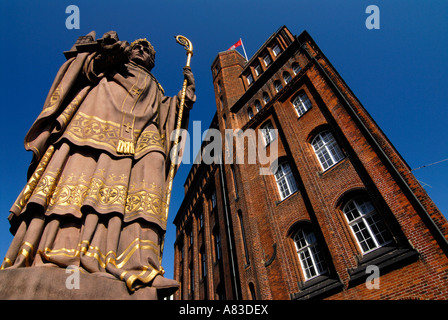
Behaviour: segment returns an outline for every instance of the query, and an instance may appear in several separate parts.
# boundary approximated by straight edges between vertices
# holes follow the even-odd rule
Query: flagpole
[[[240,39],[242,46],[243,50],[246,60],[247,62],[248,60],[247,55],[245,50],[244,45],[241,38]]]

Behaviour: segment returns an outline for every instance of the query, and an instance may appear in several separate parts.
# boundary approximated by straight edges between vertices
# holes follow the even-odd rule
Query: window
[[[216,206],[217,201],[216,198],[216,192],[214,191],[211,196],[211,200],[212,208],[215,208]]]
[[[215,228],[213,232],[215,249],[215,261],[220,261],[221,259],[221,240],[218,228]]]
[[[263,94],[263,100],[265,104],[269,103],[270,99],[269,95],[265,92]]]
[[[297,63],[293,63],[292,68],[295,76],[296,75],[301,71],[301,68],[299,64]]]
[[[222,88],[221,81],[218,81],[217,83],[218,93],[221,93]]]
[[[249,257],[249,256],[246,239],[245,234],[245,230],[243,221],[242,212],[241,210],[238,210],[238,214],[240,225],[240,230],[242,235],[244,251],[245,255],[246,263],[248,265],[250,264]]]
[[[281,47],[280,49],[279,45],[275,45],[274,49],[273,47],[273,52],[276,57],[281,51]]]
[[[297,191],[297,187],[292,173],[289,164],[285,162],[284,162],[280,164],[279,165],[275,173],[274,173],[277,184],[278,189],[282,200],[286,198],[292,194],[296,191]]]
[[[237,182],[236,177],[235,169],[233,164],[231,164],[232,177],[233,181],[234,188],[235,194],[235,199],[238,199],[239,197]]]
[[[194,273],[193,266],[191,263],[189,267],[190,279],[190,294],[193,295],[194,289]]]
[[[260,111],[262,107],[260,101],[258,100],[256,100],[254,104],[255,104],[255,107],[258,113]]]
[[[305,92],[303,91],[301,91],[298,95],[293,101],[293,104],[299,117],[301,116],[308,110],[312,107],[311,101],[308,98]]]
[[[270,142],[274,140],[276,138],[274,130],[274,128],[271,122],[267,122],[262,128],[261,126],[261,130],[265,143],[266,146],[270,144]]]
[[[249,107],[248,110],[248,114],[249,120],[253,118],[254,116],[254,114],[252,108]]]
[[[284,72],[283,75],[284,80],[287,85],[292,79],[291,75],[287,72]]]
[[[266,54],[263,59],[263,60],[265,64],[265,66],[269,66],[272,62],[272,60],[269,54]]]
[[[248,84],[251,85],[253,83],[254,79],[252,75],[253,74],[249,74],[246,76]]]
[[[257,76],[258,76],[262,73],[262,69],[260,65],[256,65],[254,69]]]
[[[324,131],[315,137],[311,143],[318,159],[324,171],[325,170],[331,167],[343,159],[344,157],[342,152],[336,141],[330,131]]]
[[[274,83],[274,85],[276,92],[277,92],[281,91],[283,87],[282,86],[281,82],[278,80],[277,79]]]
[[[204,224],[203,214],[202,211],[199,215],[200,228],[202,228]]]
[[[319,247],[318,243],[314,234],[309,228],[300,228],[295,234],[293,238],[302,269],[305,279],[308,280],[323,274],[327,272],[327,268],[323,256],[322,252]]]
[[[203,247],[201,250],[201,262],[202,276],[204,279],[207,275],[207,272],[206,257],[205,249]]]
[[[180,243],[181,253],[181,257],[182,261],[184,260],[185,256],[184,244],[182,243]]]
[[[348,202],[343,208],[343,212],[354,235],[363,253],[370,252],[391,242],[392,238],[385,225],[372,203],[366,198],[359,197]]]

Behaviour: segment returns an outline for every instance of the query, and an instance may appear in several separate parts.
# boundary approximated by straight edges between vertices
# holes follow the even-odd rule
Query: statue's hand
[[[185,66],[183,70],[183,74],[185,79],[187,79],[187,85],[195,87],[195,81],[194,76],[190,67]]]
[[[187,80],[186,95],[186,107],[190,109],[192,108],[193,104],[196,100],[195,91],[195,81],[194,76],[190,67],[186,66],[185,66],[183,70],[183,74],[185,79]]]
[[[108,67],[117,64],[125,62],[128,58],[128,54],[130,50],[130,44],[126,41],[119,41],[116,32],[110,31],[103,35],[101,46],[100,54],[103,66],[104,67]]]
[[[109,65],[113,65],[124,62],[128,59],[128,55],[130,50],[130,44],[126,41],[103,41],[102,46],[101,54],[106,60]]]

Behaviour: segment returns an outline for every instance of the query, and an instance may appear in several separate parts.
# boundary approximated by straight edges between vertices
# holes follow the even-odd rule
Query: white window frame
[[[264,139],[265,145],[266,146],[270,144],[276,137],[274,130],[275,130],[271,122],[269,120],[262,128],[261,126],[261,131]]]
[[[284,72],[283,75],[284,82],[287,84],[290,82],[291,82],[292,78],[290,74],[288,73],[290,72]]]
[[[257,110],[258,113],[262,108],[262,106],[259,100],[256,100],[254,104],[255,105],[255,109]]]
[[[276,80],[274,83],[275,89],[277,93],[283,89],[283,88],[282,84],[280,80]]]
[[[261,67],[262,66],[258,64],[258,66],[257,64],[254,68],[254,70],[257,76],[260,76],[263,71]]]
[[[249,120],[253,118],[254,117],[254,113],[252,109],[252,108],[249,107],[247,111],[248,112],[248,116]]]
[[[343,212],[352,233],[357,243],[363,254],[371,252],[392,242],[392,238],[380,215],[378,213],[370,200],[363,198],[355,198],[347,202],[343,209]]]
[[[296,249],[297,254],[301,265],[302,271],[306,281],[327,273],[327,267],[324,259],[321,250],[314,233],[306,228],[301,228],[297,230],[293,238]]]
[[[317,158],[323,170],[325,171],[332,167],[345,158],[343,153],[335,139],[330,131],[327,130],[320,133],[315,137],[311,143]]]
[[[304,91],[301,91],[294,99],[292,102],[295,109],[299,117],[300,117],[304,114],[310,109],[312,108],[312,104],[310,100]]]
[[[263,58],[264,63],[266,67],[270,65],[273,61],[270,55],[268,54],[266,54]]]
[[[270,98],[269,94],[268,94],[265,92],[263,92],[263,96],[262,94],[263,100],[265,105],[269,103],[270,102]]]
[[[274,46],[272,50],[274,55],[274,56],[278,56],[282,51],[279,45],[278,44]]]
[[[274,174],[276,180],[277,186],[281,199],[283,200],[290,196],[298,190],[295,180],[289,165],[287,162],[283,162],[278,165],[276,172]]]
[[[294,74],[296,75],[302,70],[299,64],[300,63],[294,63],[292,67],[293,69]]]
[[[253,74],[252,76],[252,74],[248,74],[247,76],[246,74],[246,78],[249,86],[250,85],[254,82]]]

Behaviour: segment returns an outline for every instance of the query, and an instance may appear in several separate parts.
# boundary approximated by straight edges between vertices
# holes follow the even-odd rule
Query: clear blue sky
[[[70,49],[77,38],[95,29],[98,38],[111,29],[117,31],[121,41],[145,37],[153,44],[157,52],[154,73],[165,89],[167,95],[175,96],[182,85],[182,69],[186,61],[185,50],[175,42],[174,36],[180,34],[189,38],[195,47],[192,65],[197,84],[197,100],[189,120],[202,121],[202,131],[207,129],[216,110],[210,67],[218,52],[226,50],[242,37],[249,59],[271,34],[284,24],[296,35],[307,30],[410,166],[414,168],[448,158],[447,126],[448,122],[448,69],[448,1],[419,0],[370,1],[358,0],[345,1],[259,0],[217,1],[213,0],[105,1],[56,1],[2,0],[0,4],[0,55],[2,63],[0,76],[1,108],[0,126],[2,135],[0,153],[0,260],[4,256],[12,238],[9,232],[8,210],[26,183],[26,171],[32,156],[23,147],[24,136],[39,113],[58,68],[65,60],[62,52]],[[429,185],[425,188],[443,214],[448,215],[448,161],[415,171],[416,178]],[[183,199],[183,184],[190,169],[190,165],[183,165],[175,179],[163,264],[168,276],[172,277],[174,228],[171,222]],[[76,4],[80,10],[80,30],[68,30],[65,26],[66,6]],[[376,4],[380,10],[380,30],[368,30],[365,26],[366,6]]]

